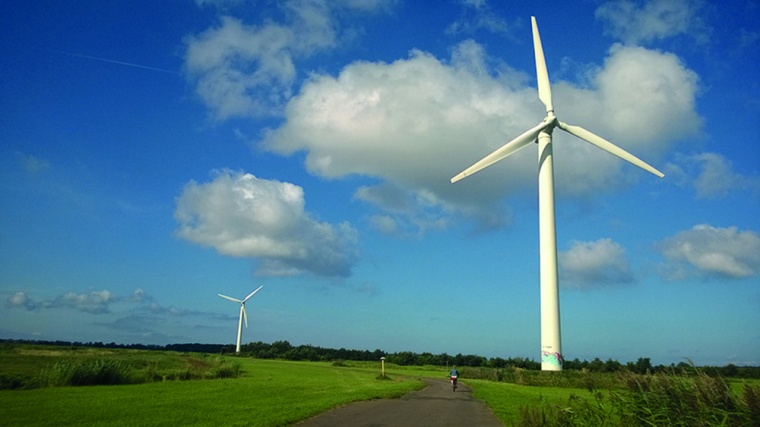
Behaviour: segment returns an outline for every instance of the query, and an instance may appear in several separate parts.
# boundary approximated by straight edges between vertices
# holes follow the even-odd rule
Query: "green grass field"
[[[91,426],[168,425],[238,425],[279,426],[289,425],[350,402],[370,399],[396,397],[423,387],[422,378],[446,378],[446,368],[432,366],[414,367],[387,365],[385,373],[391,381],[379,379],[380,363],[363,362],[329,363],[251,359],[227,356],[241,365],[243,374],[240,378],[184,381],[167,381],[133,385],[35,388],[30,390],[0,390],[0,418],[5,426],[37,425],[42,426],[85,425]],[[159,366],[168,369],[180,369],[188,363],[189,355],[170,352],[150,351],[14,346],[0,350],[0,374],[31,376],[59,361],[104,358],[130,364],[136,367]],[[560,389],[547,389],[477,380],[463,381],[475,389],[477,398],[485,400],[504,423],[514,419],[520,406],[539,402],[543,399],[565,400],[571,391]]]
[[[277,426],[288,425],[352,401],[399,396],[424,386],[417,378],[403,377],[389,381],[377,379],[378,369],[339,367],[326,363],[292,362],[236,358],[245,373],[242,377],[231,379],[156,382],[147,384],[112,386],[54,387],[28,390],[0,390],[0,419],[4,426],[50,426],[83,425],[93,426],[238,425]],[[171,360],[176,354],[157,352],[146,356],[161,359],[162,355]],[[27,354],[29,364],[41,367],[43,363]],[[20,369],[24,363],[17,361],[10,365]],[[39,357],[55,358],[61,356],[47,354]]]
[[[538,387],[524,386],[515,384],[494,382],[485,380],[469,380],[464,382],[473,388],[475,398],[485,401],[495,415],[505,424],[511,423],[517,419],[521,407],[534,406],[544,404],[554,404],[559,405],[565,403],[571,395],[585,396],[589,394],[583,390],[549,387]]]
[[[147,369],[165,373],[152,383],[109,386],[45,387],[17,390],[0,390],[0,422],[5,426],[64,426],[68,425],[107,426],[156,426],[160,425],[211,426],[225,425],[286,426],[354,401],[395,397],[423,387],[422,378],[447,378],[447,368],[433,366],[409,367],[386,364],[385,374],[392,380],[380,379],[380,362],[298,362],[158,351],[120,350],[15,345],[0,347],[0,377],[28,379],[48,370],[53,364],[97,360],[114,361],[141,371]],[[543,425],[524,421],[525,407],[541,408],[554,414],[555,425],[588,425],[588,417],[571,424],[561,420],[569,413],[586,411],[593,418],[602,415],[592,393],[582,388],[530,386],[468,378],[465,374],[461,381],[474,389],[474,397],[484,401],[505,425],[512,425],[520,420],[525,425]],[[705,377],[696,382],[673,376],[631,378],[648,378],[662,384],[668,395],[675,385],[682,384],[685,392],[677,404],[684,404],[697,395],[706,396],[705,391],[714,392],[716,403],[723,397],[719,384]],[[236,378],[179,380],[186,377],[164,374],[219,363],[220,358],[223,364],[239,365],[242,375]],[[758,412],[741,419],[760,420],[760,410],[756,403],[743,409]],[[737,396],[745,395],[744,382],[728,385]],[[697,402],[695,409],[710,411],[714,404]],[[753,399],[760,397],[757,381],[748,381],[754,388]],[[637,404],[622,408],[629,411],[651,408]],[[578,397],[572,409],[568,407],[571,395]],[[696,394],[688,391],[696,385],[704,391]],[[575,374],[567,372],[566,377],[573,379]],[[608,383],[606,378],[594,383]],[[617,412],[612,419],[620,419]],[[202,375],[192,378],[210,378]]]

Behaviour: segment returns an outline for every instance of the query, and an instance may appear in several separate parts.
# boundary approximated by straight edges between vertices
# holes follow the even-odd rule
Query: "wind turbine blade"
[[[485,168],[498,161],[518,151],[528,145],[535,140],[539,133],[551,124],[543,121],[540,124],[530,129],[482,159],[451,179],[451,182],[454,183]]]
[[[241,303],[242,301],[238,299],[227,296],[222,294],[217,294],[221,297],[226,299],[237,303]]]
[[[559,121],[558,125],[561,129],[575,136],[595,145],[600,148],[649,172],[661,178],[665,175],[664,174],[640,159],[606,140],[578,126],[568,125]]]
[[[249,299],[257,292],[262,288],[263,288],[263,285],[260,286],[260,287],[255,290],[242,300],[243,304],[244,303]]]
[[[551,89],[543,50],[538,28],[535,17],[531,17],[535,59],[537,77],[538,91],[539,98],[545,106],[547,112],[553,111]]]
[[[242,304],[242,313],[244,320],[246,328],[248,327],[247,316],[247,315],[244,304],[243,306]]]

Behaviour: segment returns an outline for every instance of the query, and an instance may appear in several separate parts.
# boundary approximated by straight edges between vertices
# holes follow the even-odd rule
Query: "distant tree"
[[[507,362],[505,359],[498,357],[494,358],[491,358],[488,363],[488,366],[493,368],[500,369],[504,368],[507,366]]]
[[[588,367],[589,371],[594,372],[604,372],[604,362],[602,362],[599,358],[595,358],[589,363]]]
[[[416,361],[415,364],[419,366],[428,365],[432,365],[434,361],[434,357],[432,353],[426,352],[422,353],[416,357]]]
[[[465,358],[464,357],[461,353],[457,353],[459,354],[454,355],[452,359],[452,365],[457,365],[461,366],[464,365]]]
[[[279,357],[283,356],[286,352],[292,348],[292,345],[286,340],[282,341],[276,341],[271,344],[270,348],[275,357]]]
[[[563,369],[568,370],[580,370],[584,369],[588,362],[584,361],[585,362],[582,362],[577,358],[570,360],[567,359],[563,361]]]
[[[467,355],[463,357],[463,362],[460,364],[464,366],[475,367],[479,367],[487,365],[487,361],[483,356],[472,355]]]
[[[615,372],[619,371],[622,367],[621,363],[617,361],[612,359],[608,359],[605,363],[604,367],[604,371],[607,372]]]
[[[639,357],[635,363],[629,361],[626,366],[630,371],[641,374],[645,374],[652,371],[652,366],[650,358]]]
[[[729,377],[734,377],[738,375],[739,370],[737,366],[733,364],[727,364],[722,370],[723,375]]]
[[[390,354],[386,358],[389,363],[393,363],[399,365],[406,366],[410,366],[416,364],[416,355],[411,352],[406,351],[402,352],[398,352]]]

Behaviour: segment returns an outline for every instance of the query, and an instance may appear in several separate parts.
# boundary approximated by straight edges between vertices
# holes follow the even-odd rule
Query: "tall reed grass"
[[[101,359],[59,361],[41,370],[30,380],[25,383],[23,388],[99,385],[118,385],[144,383],[177,380],[190,380],[240,377],[242,372],[239,362],[218,356],[212,358],[190,359],[184,368],[161,368],[156,364],[140,367],[117,360]]]
[[[38,373],[35,379],[36,384],[41,387],[100,385],[110,385],[127,384],[135,382],[133,371],[132,367],[115,360],[98,359],[89,361],[67,362],[59,361]]]
[[[543,405],[521,408],[517,426],[527,427],[542,426],[692,426],[738,426],[743,427],[760,426],[760,386],[745,383],[743,392],[735,393],[727,382],[718,377],[711,377],[698,370],[694,375],[678,374],[674,372],[642,375],[628,372],[620,373],[619,379],[625,388],[606,391],[592,390],[590,399],[572,395],[565,405]]]

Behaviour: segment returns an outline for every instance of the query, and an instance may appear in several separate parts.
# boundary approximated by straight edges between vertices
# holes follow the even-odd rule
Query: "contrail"
[[[106,58],[98,57],[82,54],[75,53],[53,49],[50,49],[51,51],[75,57],[83,58],[103,62],[127,66],[149,70],[173,74],[180,74],[179,72],[171,70],[160,68],[143,65],[121,61]]]

